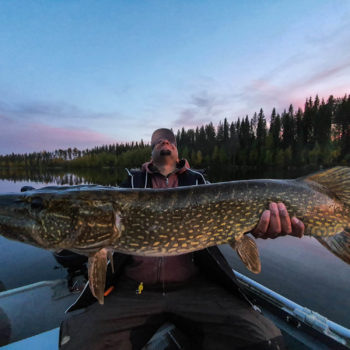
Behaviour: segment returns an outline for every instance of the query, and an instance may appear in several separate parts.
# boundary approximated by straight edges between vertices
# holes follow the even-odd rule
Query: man
[[[84,313],[72,317],[62,324],[60,337],[60,349],[141,349],[160,326],[166,322],[174,323],[182,335],[182,348],[191,349],[284,349],[283,341],[280,331],[268,320],[255,310],[239,288],[232,270],[218,248],[212,247],[198,252],[171,257],[145,257],[116,254],[117,273],[112,277],[108,276],[107,289],[111,285],[115,285],[115,290],[105,298],[105,305],[101,306],[96,303],[87,307]],[[152,151],[152,160],[144,164],[141,171],[129,172],[129,177],[123,187],[142,188],[162,188],[205,184],[205,179],[201,174],[190,169],[186,160],[179,160],[175,136],[170,129],[158,129],[153,133],[151,141]],[[252,233],[257,238],[273,238],[287,234],[299,237],[303,236],[304,224],[295,218],[290,219],[285,206],[281,203],[271,203],[269,210],[264,211],[258,224]],[[92,297],[87,288],[85,293],[71,309],[77,309],[90,303]]]

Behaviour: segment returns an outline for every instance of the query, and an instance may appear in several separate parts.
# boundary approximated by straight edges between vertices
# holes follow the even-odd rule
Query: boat
[[[0,292],[0,310],[5,317],[0,317],[11,325],[11,334],[8,334],[7,345],[4,344],[4,338],[0,341],[6,350],[34,349],[57,349],[59,338],[59,326],[65,317],[65,311],[75,300],[81,289],[81,284],[85,276],[76,276],[72,286],[68,286],[68,279],[63,279],[39,282],[10,290]],[[350,330],[305,307],[290,300],[238,272],[234,271],[242,288],[254,303],[254,307],[275,323],[282,331],[288,349],[293,350],[307,349],[318,350],[337,349],[341,350],[350,349]],[[172,324],[166,323],[158,330],[142,350],[161,350],[170,345],[175,349],[181,349],[186,341],[184,335]],[[5,330],[7,325],[3,324],[1,329]],[[76,287],[80,282],[80,288]],[[74,313],[83,312],[78,310]]]

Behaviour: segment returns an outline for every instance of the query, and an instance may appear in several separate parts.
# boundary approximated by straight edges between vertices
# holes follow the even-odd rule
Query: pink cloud
[[[333,65],[335,66],[329,67],[312,75],[311,75],[308,80],[307,78],[303,85],[309,86],[311,85],[312,86],[320,82],[322,82],[326,81],[331,78],[333,78],[341,73],[342,73],[346,74],[345,70],[346,71],[349,69],[350,65],[350,61],[346,61]]]
[[[317,94],[321,102],[323,98],[326,102],[331,94],[335,98],[342,98],[345,94],[349,95],[350,91],[350,86],[346,84],[341,85],[335,87],[331,86],[330,87],[326,86],[319,87],[318,89],[308,89],[302,90],[298,93],[295,91],[289,95],[290,103],[294,105],[294,110],[297,110],[299,108],[304,109],[306,99],[310,97],[314,100]]]
[[[247,104],[239,112],[245,112],[251,115],[253,111],[261,107],[268,113],[274,106],[279,113],[288,108],[291,103],[296,111],[299,107],[304,108],[306,98],[312,97],[313,100],[316,95],[327,100],[330,95],[337,97],[343,97],[345,93],[349,93],[350,85],[344,78],[348,73],[350,66],[349,59],[344,61],[332,64],[327,67],[316,70],[312,73],[305,74],[302,78],[297,78],[281,83],[273,83],[273,77],[270,78],[266,77],[254,80],[247,86],[243,89],[242,100]]]
[[[64,149],[69,147],[81,149],[89,148],[100,145],[118,142],[115,139],[98,132],[84,128],[71,128],[55,127],[40,123],[27,124],[12,120],[6,117],[0,116],[0,122],[2,126],[0,130],[0,154],[17,153],[25,153],[44,150],[48,151],[52,151],[59,148]]]

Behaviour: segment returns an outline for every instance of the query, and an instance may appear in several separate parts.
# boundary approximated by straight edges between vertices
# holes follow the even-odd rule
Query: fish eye
[[[44,208],[44,204],[42,198],[38,197],[34,198],[33,198],[31,202],[31,209],[38,210],[42,209]]]
[[[35,190],[35,188],[31,186],[24,186],[20,189],[21,192],[32,191],[30,190]]]

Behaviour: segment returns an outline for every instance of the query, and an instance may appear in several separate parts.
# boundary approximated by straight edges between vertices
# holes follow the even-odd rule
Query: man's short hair
[[[165,139],[169,141],[171,143],[176,145],[176,139],[174,133],[169,129],[163,128],[161,128],[154,131],[151,138],[151,147],[154,148],[154,147],[160,140]]]

